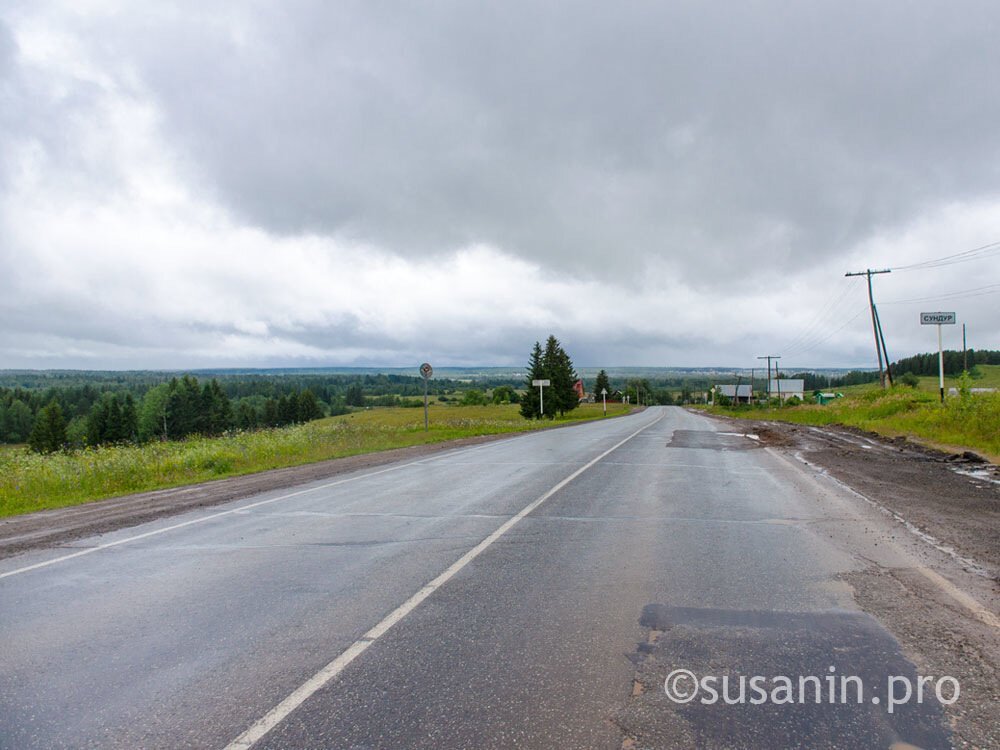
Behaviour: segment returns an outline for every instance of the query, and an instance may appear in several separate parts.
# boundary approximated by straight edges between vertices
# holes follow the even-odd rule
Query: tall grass
[[[712,412],[738,417],[775,420],[814,425],[841,424],[868,430],[889,436],[906,436],[946,448],[968,448],[982,453],[994,461],[1000,459],[1000,393],[971,394],[948,398],[942,405],[937,394],[903,387],[898,387],[885,391],[876,387],[823,406],[804,404],[798,406],[775,408],[740,407],[734,408],[712,407]]]
[[[237,433],[220,437],[135,445],[106,446],[68,453],[37,455],[23,448],[0,450],[0,517],[87,502],[91,500],[314,462],[328,459],[480,435],[521,432],[551,425],[550,421],[523,420],[517,406],[433,407],[432,412],[429,431],[424,433],[423,410],[400,408],[373,409],[290,427]],[[600,418],[600,405],[584,405],[556,423]],[[609,414],[626,413],[620,405],[609,406]]]

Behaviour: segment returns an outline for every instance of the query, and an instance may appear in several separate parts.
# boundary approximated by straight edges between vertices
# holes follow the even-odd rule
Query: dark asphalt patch
[[[707,430],[675,430],[671,440],[667,445],[668,448],[679,448],[702,449],[721,451],[732,451],[749,450],[761,447],[759,442],[742,434],[732,433],[724,433]]]
[[[614,719],[633,747],[773,748],[778,747],[840,748],[886,748],[912,746],[925,749],[953,747],[931,686],[925,689],[924,701],[896,705],[892,714],[886,711],[888,676],[903,676],[915,687],[918,679],[913,665],[903,656],[895,639],[872,618],[862,613],[847,612],[797,613],[691,608],[652,604],[645,607],[639,622],[648,633],[631,657],[637,666],[636,681],[642,684]],[[721,695],[721,677],[729,675],[732,698],[738,696],[738,677],[764,676],[769,693],[773,676],[786,675],[797,685],[799,676],[818,676],[825,702],[817,704],[812,690],[804,703],[726,704],[721,698],[710,706],[701,702],[702,692],[686,705],[670,701],[664,690],[664,679],[675,669],[688,669],[698,677],[717,676],[716,687]],[[863,682],[863,700],[859,705],[854,688],[848,689],[848,703],[826,703],[829,674],[835,675],[838,692],[841,677],[858,676]],[[872,696],[879,695],[881,704],[872,704]]]

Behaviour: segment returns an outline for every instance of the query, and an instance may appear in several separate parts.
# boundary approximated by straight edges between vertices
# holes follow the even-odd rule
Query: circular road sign
[[[420,373],[425,379],[429,379],[433,374],[433,369],[430,364],[425,362],[420,367]]]

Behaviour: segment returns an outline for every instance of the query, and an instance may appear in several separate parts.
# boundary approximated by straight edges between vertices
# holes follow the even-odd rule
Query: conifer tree
[[[539,387],[531,385],[534,380],[545,379],[545,373],[542,360],[543,354],[540,343],[536,341],[529,357],[528,374],[526,379],[527,391],[521,402],[520,413],[526,419],[540,418]]]
[[[282,395],[278,401],[277,409],[278,425],[284,425],[293,424],[297,419],[297,401],[296,396]]]
[[[272,398],[268,398],[264,405],[262,420],[263,424],[268,427],[273,427],[278,425],[278,401]]]
[[[365,398],[362,389],[360,385],[355,384],[348,387],[345,396],[345,405],[361,407],[365,406]]]
[[[54,398],[48,405],[41,410],[37,416],[28,442],[31,449],[36,452],[43,453],[50,453],[60,450],[66,443],[66,423],[59,403]]]
[[[552,409],[546,408],[546,414],[554,415],[556,411],[562,415],[578,406],[578,397],[574,385],[577,379],[571,359],[554,336],[550,335],[547,341],[544,353],[542,357],[542,368],[545,373],[545,377],[550,380],[551,385],[546,396],[552,400]]]
[[[117,443],[123,440],[125,431],[123,427],[122,410],[117,398],[113,397],[107,407],[107,430],[103,442]]]
[[[307,388],[299,393],[297,400],[297,420],[302,423],[317,419],[322,418],[323,414],[323,410],[319,405],[315,396],[311,390]]]
[[[246,430],[250,430],[256,428],[258,424],[258,420],[257,413],[253,406],[245,400],[241,400],[238,405],[236,415],[236,423],[239,429]]]
[[[108,416],[107,402],[103,399],[94,402],[87,419],[87,443],[92,446],[99,445],[106,441]]]
[[[594,394],[600,399],[602,389],[606,390],[609,396],[612,392],[609,378],[605,370],[601,369],[596,377],[594,389]]]
[[[138,415],[135,401],[131,393],[126,394],[122,411],[122,439],[132,442],[138,441]]]

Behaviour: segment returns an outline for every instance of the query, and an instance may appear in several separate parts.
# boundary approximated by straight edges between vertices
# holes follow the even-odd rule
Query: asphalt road
[[[617,419],[517,437],[270,493],[0,561],[0,748],[227,748],[409,748],[886,747],[898,741],[925,748],[950,746],[939,706],[932,700],[884,710],[889,675],[916,676],[890,633],[858,609],[840,575],[856,568],[861,557],[902,554],[864,539],[874,512],[820,484],[806,472],[746,436],[722,433],[717,422],[668,406]],[[774,705],[674,704],[663,694],[663,678],[677,667],[702,675],[859,675],[866,683],[863,703]]]

